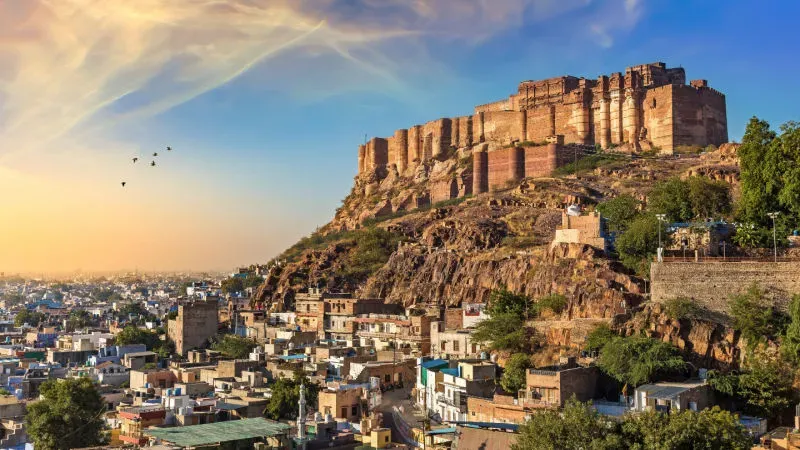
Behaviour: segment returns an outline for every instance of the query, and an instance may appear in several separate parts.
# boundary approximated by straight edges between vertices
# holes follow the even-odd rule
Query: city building
[[[218,307],[216,301],[195,301],[195,302],[179,306],[177,318],[168,322],[168,335],[175,343],[177,355],[185,356],[189,350],[200,348],[207,344],[209,339],[218,333]]]

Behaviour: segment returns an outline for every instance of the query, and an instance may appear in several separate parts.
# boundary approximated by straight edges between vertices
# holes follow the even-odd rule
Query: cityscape
[[[185,449],[662,450],[707,449],[800,450],[800,125],[795,118],[800,91],[774,89],[793,80],[795,60],[777,68],[763,62],[789,55],[795,4],[731,2],[725,12],[705,5],[621,0],[556,4],[531,0],[474,0],[311,2],[244,0],[60,1],[0,2],[0,304],[0,449],[31,450]]]

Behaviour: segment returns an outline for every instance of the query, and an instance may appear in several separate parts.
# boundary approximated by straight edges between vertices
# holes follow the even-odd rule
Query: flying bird
[[[151,161],[150,165],[152,166],[156,166],[156,162],[155,161]]]
[[[156,152],[152,154],[154,155],[152,156],[157,157],[158,155],[158,153]]]
[[[122,181],[121,184],[122,187],[125,187],[126,183],[125,181]]]
[[[169,146],[167,146],[166,149],[167,151],[171,151],[173,149]]]
[[[138,157],[134,157],[132,160],[134,164],[135,163],[137,162],[139,158]]]

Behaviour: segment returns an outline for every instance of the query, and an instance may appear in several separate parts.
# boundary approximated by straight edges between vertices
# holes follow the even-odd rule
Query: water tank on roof
[[[573,204],[568,207],[566,211],[567,215],[572,216],[580,216],[581,214],[581,210],[580,206],[576,204]]]
[[[327,424],[328,423],[334,423],[335,421],[334,417],[329,413],[325,416]]]
[[[488,360],[489,358],[489,354],[486,352],[481,352],[480,355],[480,359],[483,360]]]
[[[323,416],[321,412],[316,412],[314,415],[314,421],[318,423],[323,422]]]

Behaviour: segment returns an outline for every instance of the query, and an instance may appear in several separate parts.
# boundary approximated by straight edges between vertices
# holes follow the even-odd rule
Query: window
[[[441,342],[440,345],[440,349],[441,351],[445,351],[446,349],[446,342]]]
[[[341,410],[341,416],[342,418],[346,418],[347,416],[347,407],[342,407]]]
[[[459,350],[459,341],[454,341],[453,344],[453,348],[454,352],[458,352]]]
[[[385,378],[384,376],[385,382],[391,382],[391,375],[389,374],[385,374]]]
[[[358,407],[359,406],[356,405],[352,406],[352,414],[350,415],[354,416],[358,415]]]

